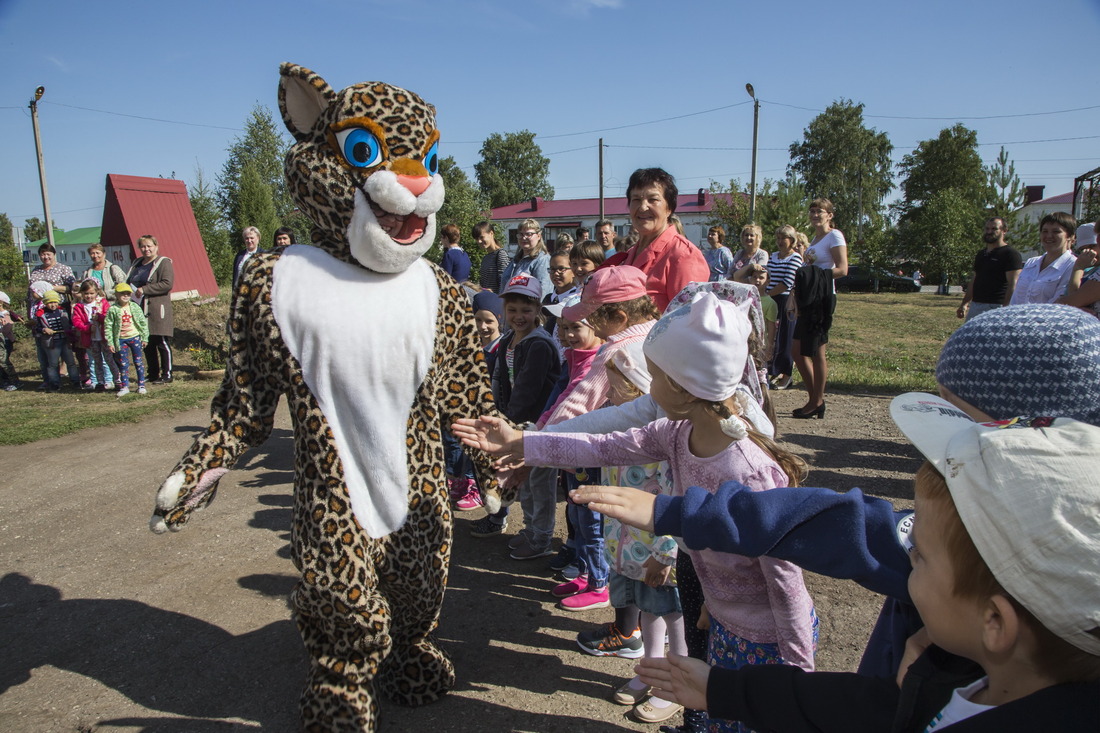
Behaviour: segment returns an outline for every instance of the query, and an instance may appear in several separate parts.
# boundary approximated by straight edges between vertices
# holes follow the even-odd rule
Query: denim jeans
[[[588,574],[590,588],[598,589],[608,586],[609,565],[604,546],[603,519],[602,515],[593,511],[586,505],[579,505],[569,501],[565,510],[575,530],[575,547],[583,572]],[[565,472],[567,492],[576,489],[580,484],[575,474]],[[586,469],[586,483],[599,483],[599,469]]]
[[[90,376],[93,386],[110,382],[116,384],[119,380],[119,370],[115,359],[115,355],[108,350],[106,341],[93,341],[87,351],[89,362]]]
[[[52,338],[44,337],[41,342],[46,358],[46,383],[48,388],[56,389],[60,388],[60,373],[59,366],[62,359],[67,367],[69,377],[72,384],[79,387],[81,384],[77,365],[72,349],[64,336],[55,336]]]
[[[536,467],[531,470],[529,477],[519,488],[520,501],[523,512],[525,525],[533,547],[549,546],[554,528],[556,517],[557,468]]]
[[[139,387],[145,385],[145,372],[142,347],[140,337],[134,337],[127,339],[121,339],[118,353],[120,361],[119,379],[122,387],[129,387],[129,376],[130,360],[132,355]]]
[[[966,317],[966,322],[988,311],[1003,307],[1003,303],[984,303],[973,301],[969,304]]]
[[[442,429],[446,473],[451,477],[471,479],[475,478],[472,462],[463,450],[461,441],[453,436],[445,425]]]

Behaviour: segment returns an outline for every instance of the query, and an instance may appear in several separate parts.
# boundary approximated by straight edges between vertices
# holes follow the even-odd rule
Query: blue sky
[[[745,3],[734,0],[674,3],[660,0],[284,0],[163,3],[0,0],[0,45],[8,70],[0,80],[0,133],[3,143],[0,207],[19,226],[27,216],[43,216],[28,104],[38,84],[47,87],[39,109],[52,210],[58,226],[67,229],[101,224],[105,174],[171,175],[191,183],[198,165],[212,182],[222,167],[225,151],[257,101],[277,111],[278,64],[288,60],[312,68],[337,88],[376,79],[406,87],[438,106],[443,155],[453,155],[472,177],[480,143],[489,133],[531,129],[550,159],[556,199],[597,195],[597,138],[604,136],[607,195],[621,195],[631,170],[657,164],[675,174],[683,192],[735,177],[749,181],[753,108],[743,86],[751,81],[762,103],[758,178],[784,176],[788,147],[817,113],[841,97],[863,102],[868,125],[889,133],[897,157],[959,120],[977,131],[983,159],[993,161],[1004,141],[1025,184],[1043,184],[1048,196],[1072,190],[1073,177],[1100,165],[1100,76],[1095,73],[1100,37],[1100,0],[891,2],[852,0]]]

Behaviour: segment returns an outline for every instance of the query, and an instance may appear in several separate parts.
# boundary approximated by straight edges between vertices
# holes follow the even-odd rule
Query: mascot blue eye
[[[378,165],[382,159],[382,151],[381,146],[376,136],[364,128],[349,128],[335,133],[340,151],[352,166],[364,168]]]
[[[439,142],[437,140],[431,147],[423,159],[423,163],[429,174],[434,176],[438,172],[439,166],[438,150],[439,146]]]

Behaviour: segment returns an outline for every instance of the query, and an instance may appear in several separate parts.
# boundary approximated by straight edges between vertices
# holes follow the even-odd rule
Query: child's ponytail
[[[709,408],[724,421],[734,419],[745,422],[750,426],[747,430],[747,437],[772,457],[788,477],[788,486],[797,487],[808,477],[808,465],[802,458],[783,448],[775,441],[752,427],[751,421],[744,417],[745,410],[743,402],[751,398],[739,391],[734,397],[740,409],[736,417],[725,402],[713,402],[707,403]]]

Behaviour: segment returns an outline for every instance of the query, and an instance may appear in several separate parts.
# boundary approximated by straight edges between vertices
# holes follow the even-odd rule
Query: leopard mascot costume
[[[244,452],[269,437],[280,394],[287,397],[294,427],[295,463],[292,558],[301,575],[292,594],[293,614],[312,661],[301,703],[303,726],[308,731],[371,731],[379,716],[374,687],[402,705],[418,705],[434,701],[454,686],[453,664],[433,640],[447,579],[452,535],[440,426],[460,417],[497,414],[466,294],[445,272],[421,257],[436,238],[435,214],[444,200],[434,108],[411,92],[380,82],[360,83],[336,93],[319,75],[294,64],[281,65],[279,110],[295,141],[286,158],[286,172],[293,199],[314,223],[312,243],[254,255],[246,264],[232,300],[228,329],[230,347],[225,379],[213,401],[211,422],[158,490],[152,530],[176,530],[214,497],[218,481]],[[492,511],[502,499],[486,454],[472,455]]]

